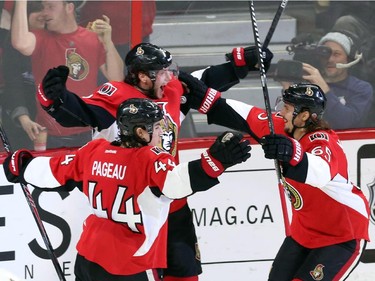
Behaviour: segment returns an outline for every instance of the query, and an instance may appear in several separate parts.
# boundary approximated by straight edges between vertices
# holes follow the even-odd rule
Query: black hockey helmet
[[[125,101],[118,107],[116,120],[120,131],[120,135],[129,136],[134,136],[134,129],[138,127],[142,127],[146,129],[148,133],[152,135],[153,129],[153,124],[158,121],[162,120],[164,115],[162,110],[157,104],[152,101],[148,99],[138,98],[133,98]]]
[[[311,114],[312,121],[318,120],[322,118],[325,108],[326,104],[326,97],[324,93],[318,85],[307,83],[298,83],[292,85],[282,93],[282,100],[286,103],[294,105],[294,116],[307,109]]]
[[[166,68],[170,66],[172,62],[172,57],[170,53],[164,49],[150,43],[140,43],[131,49],[126,56],[125,63],[128,73],[135,75],[140,71],[146,71],[144,72],[160,70]]]

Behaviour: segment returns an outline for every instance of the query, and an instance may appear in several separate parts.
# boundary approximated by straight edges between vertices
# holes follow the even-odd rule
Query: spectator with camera
[[[365,122],[373,100],[373,89],[371,84],[354,76],[349,73],[349,68],[358,63],[362,59],[354,40],[342,32],[329,32],[320,39],[317,48],[328,47],[330,49],[330,53],[319,54],[315,57],[316,63],[306,63],[306,60],[300,60],[303,62],[300,66],[301,72],[301,79],[320,86],[327,98],[327,108],[324,116],[333,129],[343,129],[365,127]],[[279,73],[278,75],[283,77],[283,81],[288,81],[285,76]],[[283,87],[289,86],[289,83],[282,82]]]

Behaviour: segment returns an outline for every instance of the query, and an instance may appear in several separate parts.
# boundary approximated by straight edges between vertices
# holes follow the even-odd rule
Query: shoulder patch
[[[316,132],[312,134],[309,137],[309,138],[311,142],[317,140],[322,140],[329,141],[329,137],[327,133],[320,132]]]
[[[114,94],[117,90],[117,88],[110,83],[106,82],[108,83],[103,84],[99,90],[98,91],[99,94],[104,95],[110,96]]]
[[[162,153],[168,153],[159,147],[154,146],[154,148],[153,146],[150,150],[157,155],[161,154]]]
[[[258,118],[259,120],[263,120],[263,121],[268,119],[267,113],[265,112],[260,112],[262,113],[258,114]]]
[[[262,121],[268,120],[268,116],[266,111],[265,113],[262,109],[263,112],[260,112],[257,116],[258,119]],[[283,119],[283,118],[280,114],[280,112],[275,112],[277,113],[273,114],[274,117]]]

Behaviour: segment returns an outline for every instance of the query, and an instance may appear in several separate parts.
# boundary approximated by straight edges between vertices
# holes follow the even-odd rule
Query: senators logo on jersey
[[[313,269],[315,270],[310,271],[310,274],[313,279],[314,280],[318,280],[316,281],[323,280],[324,276],[323,270],[324,266],[325,265],[319,264]]]
[[[284,187],[286,188],[288,196],[290,200],[292,205],[295,209],[296,210],[300,210],[303,206],[303,199],[299,192],[291,185],[285,181],[283,181],[284,183]]]
[[[158,104],[163,110],[165,115],[161,123],[161,126],[163,130],[163,132],[161,136],[161,148],[165,151],[169,152],[171,155],[176,156],[177,150],[177,145],[178,127],[176,123],[174,121],[171,115],[167,112],[166,107],[167,103],[163,102],[162,103],[158,102]]]

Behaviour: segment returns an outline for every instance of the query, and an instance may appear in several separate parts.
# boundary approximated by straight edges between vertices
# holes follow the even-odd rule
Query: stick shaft
[[[260,38],[257,24],[255,14],[254,6],[253,1],[249,1],[249,5],[252,25],[253,32],[256,49],[259,63],[260,77],[263,94],[264,99],[265,103],[265,110],[266,108],[268,122],[271,134],[274,134],[274,126],[272,118],[272,114],[269,96],[267,84],[267,80],[265,70],[262,53],[263,53],[260,41]]]
[[[282,0],[274,17],[270,27],[263,44],[263,48],[267,48],[271,40],[278,23],[281,16],[286,7],[288,0]]]
[[[63,273],[61,268],[59,264],[53,248],[48,236],[41,219],[35,203],[29,190],[26,184],[21,182],[20,184],[23,192],[26,198],[26,200],[29,206],[39,230],[44,242],[51,260],[54,266],[60,281],[66,281]],[[12,151],[11,146],[1,122],[0,123],[0,137],[6,152],[11,155]]]
[[[268,123],[271,134],[275,134],[274,125],[273,121],[267,84],[267,80],[263,61],[262,48],[261,46],[259,33],[255,15],[255,11],[253,1],[249,1],[249,6],[251,18],[253,32],[255,44],[257,51],[258,59],[260,67],[259,66],[260,72],[260,77],[265,105],[267,116]],[[281,202],[285,229],[285,234],[288,236],[290,232],[288,210],[287,212],[286,201],[285,196],[283,190],[286,190],[282,180],[281,173],[281,169],[276,159],[275,162],[275,168],[278,180],[278,184]]]

